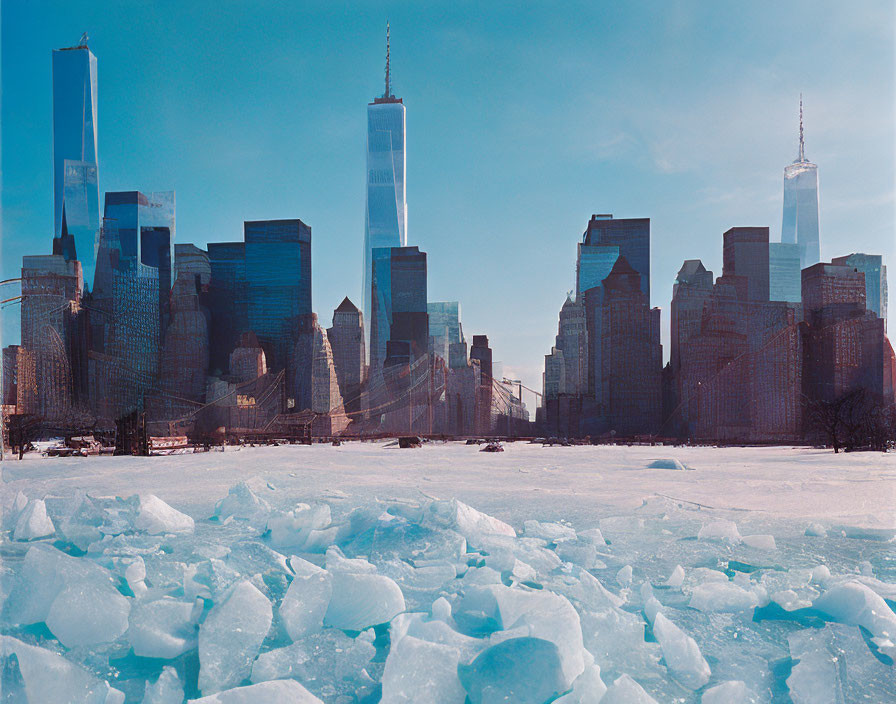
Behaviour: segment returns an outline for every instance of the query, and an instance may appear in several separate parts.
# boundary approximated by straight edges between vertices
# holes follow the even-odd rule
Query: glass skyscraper
[[[800,100],[800,126],[798,158],[784,169],[783,213],[781,242],[799,244],[801,268],[809,267],[820,261],[817,165],[808,161],[805,157],[802,114],[802,100]]]
[[[801,302],[801,282],[800,253],[799,246],[793,243],[769,242],[769,297],[771,301],[782,301],[796,303]]]
[[[407,219],[405,178],[406,158],[405,152],[406,142],[406,111],[401,99],[392,95],[390,85],[390,65],[388,32],[387,28],[387,48],[385,93],[368,105],[366,201],[364,260],[364,312],[366,320],[371,320],[371,283],[374,248],[403,247],[407,245]],[[372,345],[368,345],[368,350],[373,351]]]
[[[611,214],[593,215],[583,236],[580,258],[584,254],[589,255],[588,247],[599,245],[618,247],[617,256],[624,256],[629,263],[640,275],[641,289],[649,300],[650,294],[650,218],[622,219],[614,219]],[[579,291],[583,292],[600,283],[608,276],[616,261],[609,249],[598,255],[594,255],[597,264],[593,273],[583,275],[581,263],[579,269]],[[601,279],[597,278],[608,264],[609,267]]]
[[[86,45],[87,39],[85,34],[78,46],[53,51],[52,63],[53,83],[54,196],[54,251],[65,255],[67,259],[81,260],[85,288],[92,288],[96,263],[100,221],[97,167],[97,65],[96,58]]]

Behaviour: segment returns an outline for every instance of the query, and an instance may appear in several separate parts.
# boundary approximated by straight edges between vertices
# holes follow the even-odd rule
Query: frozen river
[[[893,701],[896,697],[896,454],[840,453],[802,448],[544,447],[514,442],[495,455],[460,443],[431,443],[414,450],[358,442],[330,445],[264,447],[168,457],[26,458],[2,466],[3,691],[26,702],[250,702],[259,701],[472,704],[512,701],[520,704],[810,702]]]

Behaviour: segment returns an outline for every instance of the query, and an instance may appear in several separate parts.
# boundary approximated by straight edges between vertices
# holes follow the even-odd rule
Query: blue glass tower
[[[374,248],[404,247],[407,242],[407,219],[405,178],[406,114],[402,100],[392,95],[390,84],[390,64],[389,31],[387,26],[387,47],[385,93],[368,105],[366,199],[363,290],[365,319],[372,321],[371,284]],[[368,349],[372,354],[373,348],[368,344]]]
[[[804,145],[802,99],[800,99],[800,125],[798,158],[784,169],[784,181],[782,231],[781,242],[798,244],[800,253],[800,265],[803,269],[820,262],[818,187],[817,165],[806,160]]]
[[[86,33],[77,46],[53,51],[53,135],[54,157],[54,252],[64,254],[67,259],[81,260],[85,288],[92,288],[96,263],[100,221],[97,164],[97,65],[96,58],[87,46]]]

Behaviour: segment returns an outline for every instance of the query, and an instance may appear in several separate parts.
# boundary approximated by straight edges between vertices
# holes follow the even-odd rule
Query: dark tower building
[[[889,347],[884,331],[884,321],[872,311],[866,308],[866,289],[865,274],[852,266],[819,263],[802,270],[802,295],[804,303],[804,369],[803,390],[809,401],[832,401],[855,390],[864,389],[876,398],[887,397],[892,394]]]
[[[477,362],[480,370],[480,382],[475,392],[476,396],[475,407],[476,422],[475,427],[477,433],[484,434],[491,433],[492,427],[493,366],[492,354],[487,335],[474,335],[472,345],[470,349],[470,360]]]
[[[249,329],[248,314],[248,291],[245,261],[245,244],[241,242],[228,242],[224,243],[209,243],[208,254],[211,275],[209,286],[209,306],[211,317],[210,346],[210,368],[216,371],[227,372],[230,354],[240,343],[240,335]]]
[[[660,309],[650,309],[647,295],[641,287],[641,274],[621,255],[603,284],[604,294],[601,310],[602,321],[601,381],[606,421],[609,429],[623,436],[656,433],[660,427],[662,351],[660,340]]]
[[[739,288],[738,298],[742,300],[765,302],[769,301],[769,229],[765,227],[734,227],[724,233],[723,260],[723,276],[731,281],[737,287],[746,287],[742,292]]]
[[[631,266],[640,275],[640,287],[650,303],[650,218],[622,219],[614,219],[610,213],[606,215],[593,215],[583,236],[583,244],[587,246],[600,245],[618,247],[618,255],[626,258]],[[583,285],[582,292],[598,283],[594,282],[589,285]],[[609,263],[611,264],[616,261],[611,252]]]

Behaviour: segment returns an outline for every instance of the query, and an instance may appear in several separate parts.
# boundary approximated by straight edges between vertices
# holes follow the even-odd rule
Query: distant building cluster
[[[820,262],[817,167],[805,158],[801,105],[799,156],[785,169],[781,242],[771,242],[767,227],[733,227],[722,235],[723,271],[717,278],[697,258],[684,261],[672,288],[670,361],[663,366],[660,309],[650,305],[650,220],[593,215],[578,245],[574,287],[560,310],[557,337],[545,360],[543,384],[534,424],[522,400],[523,382],[504,379],[486,335],[464,336],[459,302],[427,299],[427,254],[407,241],[405,105],[391,93],[388,32],[385,92],[368,105],[365,231],[361,306],[345,297],[325,328],[312,307],[311,228],[299,219],[246,221],[242,242],[211,242],[205,248],[176,242],[175,193],[106,192],[100,212],[97,147],[97,60],[85,43],[53,52],[54,214],[52,253],[24,257],[21,273],[21,342],[2,351],[4,416],[35,420],[46,434],[133,433],[213,439],[424,434],[455,436],[526,435],[603,438],[671,438],[718,442],[796,442],[808,439],[810,409],[860,390],[883,403],[893,402],[896,361],[885,331],[887,284],[882,256],[856,253]]]
[[[799,157],[785,169],[782,242],[770,242],[768,227],[733,227],[723,234],[723,274],[715,279],[698,258],[684,261],[672,288],[670,360],[663,367],[659,309],[649,307],[650,222],[646,219],[615,219],[609,215],[593,215],[578,247],[575,297],[571,293],[561,308],[556,343],[544,360],[544,400],[537,419],[545,433],[562,437],[620,438],[659,437],[703,442],[774,443],[811,441],[817,430],[817,408],[827,408],[859,392],[874,406],[893,404],[896,393],[896,356],[886,334],[887,271],[880,255],[856,253],[821,262],[819,244],[817,167],[805,158],[801,105]]]
[[[487,335],[475,335],[469,348],[462,329],[460,303],[427,300],[427,254],[408,244],[405,186],[405,105],[391,93],[387,35],[386,91],[368,106],[367,193],[361,309],[346,297],[333,313],[331,327],[322,326],[312,308],[311,228],[299,219],[244,222],[244,241],[209,243],[206,248],[175,242],[175,193],[106,192],[101,214],[97,172],[97,60],[86,43],[53,52],[54,172],[55,230],[51,254],[25,257],[22,265],[21,343],[3,349],[3,414],[36,421],[45,434],[105,433],[193,436],[198,439],[414,434],[473,436],[526,433],[530,426],[520,383],[496,378]]]

